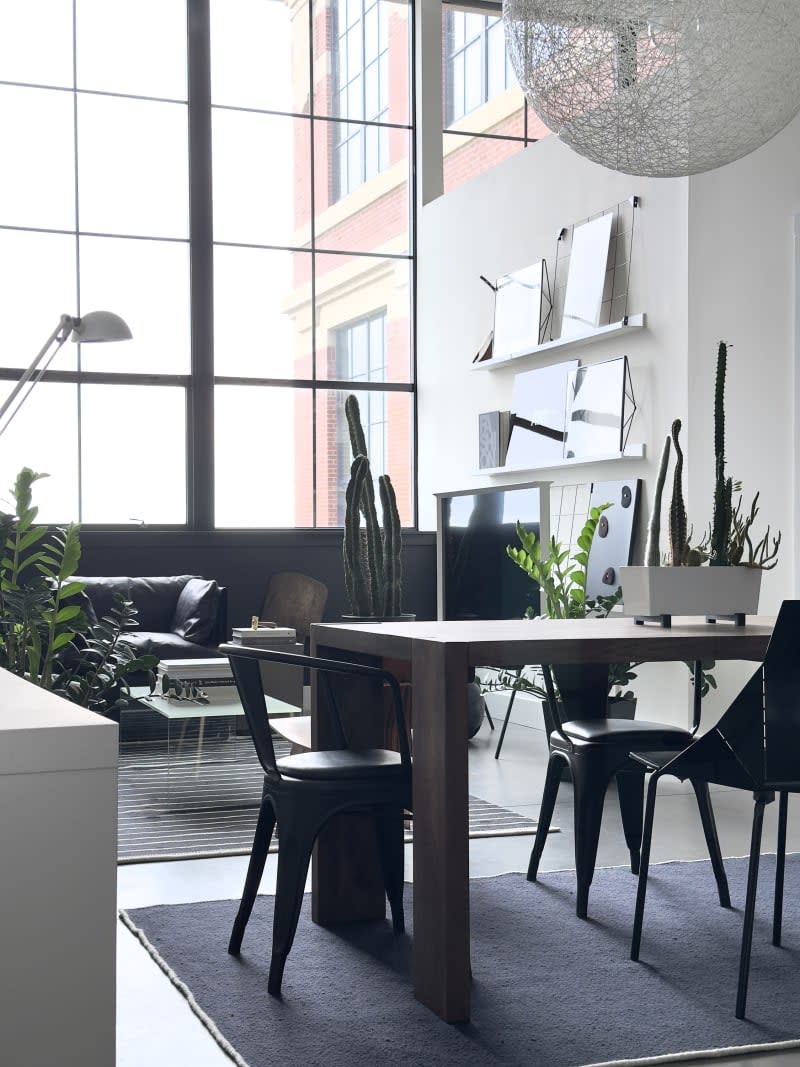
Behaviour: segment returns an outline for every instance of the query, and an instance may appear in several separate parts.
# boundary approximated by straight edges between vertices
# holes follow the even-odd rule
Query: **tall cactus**
[[[661,562],[660,539],[662,499],[667,472],[670,454],[671,439],[668,435],[665,439],[660,461],[653,504],[648,525],[648,531],[645,552],[645,566],[659,567]]]
[[[724,437],[725,429],[724,396],[727,361],[727,347],[724,341],[719,342],[715,384],[714,417],[715,482],[712,525],[710,539],[710,564],[714,566],[726,566],[730,564],[729,544],[733,512],[732,505],[732,479],[725,477],[725,444]]]
[[[384,594],[383,613],[387,618],[401,615],[402,565],[400,548],[401,540],[401,527],[395,492],[389,476],[383,474],[379,479],[379,488],[382,510],[384,530]]]
[[[353,614],[388,617],[401,614],[401,550],[402,546],[400,522],[394,490],[387,474],[379,477],[383,530],[378,522],[373,481],[357,398],[351,394],[345,401],[345,410],[354,458],[346,494],[346,509],[343,548],[345,583]],[[365,518],[362,528],[361,515]]]
[[[681,419],[675,419],[672,425],[671,433],[676,455],[676,461],[673,479],[673,489],[669,519],[669,533],[672,561],[674,567],[685,563],[687,552],[687,521],[686,510],[682,490],[683,454],[679,442],[679,435],[681,428]]]
[[[351,464],[351,473],[346,492],[346,506],[343,545],[343,558],[346,589],[353,613],[357,615],[371,615],[371,591],[365,571],[364,561],[362,531],[360,520],[361,516],[359,505],[365,480],[370,478],[369,462],[366,456],[358,455]]]

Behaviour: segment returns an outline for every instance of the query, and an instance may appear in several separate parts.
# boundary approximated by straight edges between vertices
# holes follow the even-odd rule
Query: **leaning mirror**
[[[550,310],[550,300],[547,285],[547,275],[544,259],[539,261],[519,271],[498,278],[495,294],[494,330],[492,359],[506,358],[527,353],[541,343]]]
[[[600,325],[600,317],[608,259],[613,213],[609,212],[599,217],[574,227],[569,261],[562,319],[561,338],[576,337],[589,333]]]
[[[627,357],[596,364],[580,366],[569,377],[567,392],[567,414],[564,453],[565,458],[583,458],[623,453],[636,408],[629,372]]]

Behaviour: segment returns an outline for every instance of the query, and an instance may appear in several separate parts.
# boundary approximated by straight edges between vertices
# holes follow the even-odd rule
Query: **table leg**
[[[418,640],[413,643],[412,674],[414,710],[414,977],[416,997],[447,1022],[468,1022],[470,1005],[468,781],[467,706],[468,657],[465,646]]]

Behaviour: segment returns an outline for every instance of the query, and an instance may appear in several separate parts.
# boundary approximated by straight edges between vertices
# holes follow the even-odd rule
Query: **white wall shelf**
[[[473,472],[477,476],[494,476],[505,474],[531,473],[541,471],[547,471],[576,466],[631,459],[641,459],[646,457],[646,446],[642,444],[629,444],[622,453],[611,453],[588,457],[566,458],[546,466],[528,468],[524,467],[508,467],[482,468]]]
[[[576,337],[560,338],[539,345],[527,351],[496,359],[492,359],[472,364],[472,370],[491,370],[522,362],[534,362],[536,358],[557,351],[580,347],[602,338],[625,332],[634,331],[646,327],[646,314],[631,315],[620,321],[596,328],[593,332]]]

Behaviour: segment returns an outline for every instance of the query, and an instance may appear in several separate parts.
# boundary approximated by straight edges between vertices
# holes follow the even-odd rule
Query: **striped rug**
[[[119,863],[250,854],[263,777],[249,736],[200,737],[196,732],[177,741],[149,740],[121,744],[119,783]],[[469,799],[469,830],[471,838],[531,834],[536,831],[535,821],[471,795]],[[275,737],[276,755],[288,754],[288,743]]]

